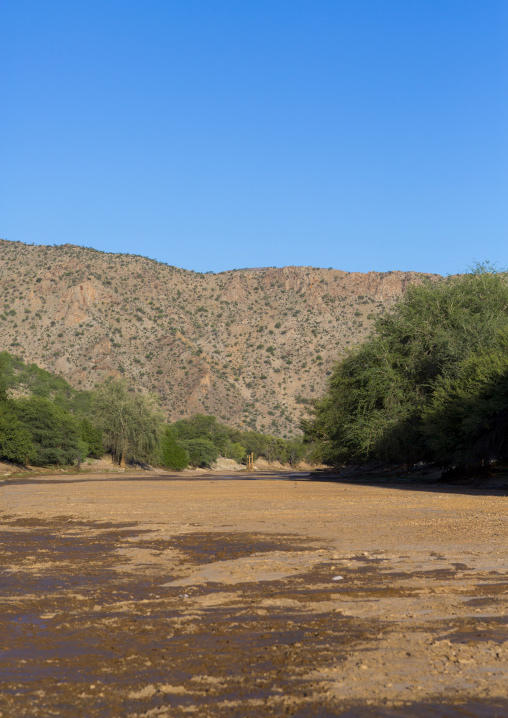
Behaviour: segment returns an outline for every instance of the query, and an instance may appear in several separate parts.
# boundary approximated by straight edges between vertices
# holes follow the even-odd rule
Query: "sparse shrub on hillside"
[[[80,393],[73,389],[63,377],[57,376],[33,364],[27,365],[21,359],[3,351],[0,356],[6,389],[13,391],[21,391],[38,397],[51,399],[64,408],[70,411],[74,409],[76,404],[83,405],[82,398],[76,399]]]
[[[88,248],[32,247],[0,241],[0,259],[10,258],[11,262],[0,261],[0,281],[4,287],[6,304],[0,324],[4,347],[12,345],[19,354],[60,372],[75,386],[92,386],[115,368],[127,377],[134,378],[144,391],[154,387],[156,381],[166,415],[175,418],[187,410],[187,402],[204,370],[209,372],[211,382],[218,378],[218,365],[226,384],[235,381],[241,396],[261,402],[258,421],[268,420],[266,412],[277,400],[273,391],[265,400],[263,382],[251,381],[259,359],[270,386],[276,387],[276,373],[288,376],[288,382],[280,386],[280,396],[290,399],[294,391],[295,363],[305,359],[314,380],[320,369],[310,363],[312,344],[309,340],[311,326],[316,330],[318,339],[326,338],[327,351],[322,353],[327,360],[330,345],[343,350],[346,341],[356,342],[363,331],[350,323],[358,301],[347,309],[348,327],[327,325],[328,317],[316,321],[320,297],[337,292],[337,285],[318,284],[325,270],[294,269],[294,282],[283,269],[206,276],[161,265],[141,257],[104,254]],[[222,387],[201,400],[201,411],[222,413],[228,423],[241,426],[243,402],[228,401]],[[178,359],[184,351],[194,353],[199,345],[205,352],[199,374],[188,366],[186,376],[178,371]],[[83,304],[77,290],[82,280],[91,282],[96,296]],[[347,287],[341,278],[340,294],[346,302],[353,298],[354,288]],[[293,433],[285,419],[281,419],[278,427],[270,429],[280,435]],[[147,353],[154,355],[146,361],[144,373],[131,359],[135,356],[144,357]],[[160,381],[168,377],[175,377],[172,392],[165,392]],[[225,356],[236,339],[240,348],[228,363]],[[312,277],[314,307],[304,303],[309,297],[310,281],[305,275]],[[259,342],[273,346],[275,351],[252,351]],[[63,295],[69,310],[65,318],[61,312]],[[282,355],[293,360],[293,366],[276,359]],[[318,382],[318,391],[324,388],[324,372]],[[236,283],[243,285],[243,292],[236,294]],[[80,375],[77,368],[85,366],[86,374]],[[344,310],[346,305],[335,303],[334,307]],[[105,336],[113,343],[109,346],[103,342]],[[377,314],[381,307],[368,307]],[[272,366],[268,362],[271,353],[274,359]],[[291,315],[300,310],[298,320]],[[24,314],[28,307],[33,314]]]

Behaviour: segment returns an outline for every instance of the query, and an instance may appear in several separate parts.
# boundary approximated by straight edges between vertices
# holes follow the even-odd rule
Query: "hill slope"
[[[215,274],[202,274],[180,269],[139,256],[107,253],[75,246],[36,246],[0,240],[0,283],[3,304],[0,316],[0,347],[63,377],[75,388],[89,389],[109,375],[129,376],[139,390],[157,392],[170,421],[199,412],[214,414],[226,423],[285,436],[295,435],[307,400],[323,394],[327,375],[339,355],[366,337],[376,315],[393,305],[411,283],[422,281],[424,275],[412,272],[354,273],[308,267],[265,268],[236,270]]]

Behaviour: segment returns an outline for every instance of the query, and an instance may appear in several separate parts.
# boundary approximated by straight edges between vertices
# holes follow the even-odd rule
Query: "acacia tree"
[[[157,461],[159,457],[160,441],[164,427],[164,418],[153,396],[131,392],[126,382],[122,380],[109,379],[97,388],[92,399],[91,411],[94,422],[102,431],[104,448],[112,454],[113,458],[121,464],[126,460]]]
[[[375,331],[369,340],[353,351],[337,365],[329,380],[327,393],[315,406],[314,419],[304,425],[307,441],[314,444],[314,458],[333,464],[348,461],[390,460],[411,463],[421,459],[434,459],[438,441],[428,441],[431,434],[429,428],[430,416],[426,411],[437,388],[443,385],[448,393],[456,382],[468,357],[491,345],[494,336],[508,326],[508,275],[504,272],[496,272],[488,265],[478,265],[471,273],[411,287],[389,315],[378,319]],[[440,452],[440,461],[454,461],[454,453],[449,446],[445,453]]]

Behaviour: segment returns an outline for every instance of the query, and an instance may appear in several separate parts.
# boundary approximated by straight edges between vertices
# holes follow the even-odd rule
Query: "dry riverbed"
[[[508,493],[506,489],[476,490],[435,484],[311,481],[304,474],[265,474],[243,476],[87,475],[10,479],[0,482],[0,680],[0,718],[15,716],[115,717],[244,716],[350,717],[508,716]]]

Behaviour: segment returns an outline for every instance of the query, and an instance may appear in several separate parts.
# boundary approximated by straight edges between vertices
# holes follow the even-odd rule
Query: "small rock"
[[[138,691],[133,691],[129,693],[129,698],[134,699],[139,699],[150,698],[157,692],[155,686],[150,683],[143,688]]]

